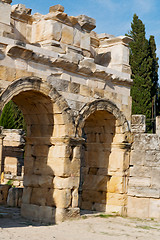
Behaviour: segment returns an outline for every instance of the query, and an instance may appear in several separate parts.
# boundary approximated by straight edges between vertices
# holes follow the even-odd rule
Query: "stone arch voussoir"
[[[122,128],[123,133],[128,132],[130,131],[128,122],[125,116],[124,115],[114,103],[109,100],[102,99],[100,100],[96,100],[92,102],[85,104],[81,110],[80,111],[78,116],[76,120],[76,129],[77,134],[81,136],[83,127],[84,127],[86,119],[92,114],[96,111],[107,111],[115,116],[118,126],[121,126]]]
[[[53,86],[48,83],[43,81],[41,78],[37,77],[23,77],[25,78],[21,78],[13,82],[1,93],[0,98],[0,111],[1,113],[3,109],[6,104],[15,96],[25,91],[35,91],[40,93],[44,95],[49,97],[54,103],[56,103],[60,110],[65,120],[65,123],[74,126],[72,114],[72,110],[69,107],[67,102],[59,93]]]

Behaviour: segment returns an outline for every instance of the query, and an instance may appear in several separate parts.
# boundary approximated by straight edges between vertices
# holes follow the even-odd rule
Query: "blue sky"
[[[69,15],[76,16],[81,14],[85,14],[96,19],[97,26],[95,30],[96,32],[101,33],[105,32],[106,33],[112,34],[116,36],[123,35],[129,31],[134,12],[136,13],[146,26],[146,36],[148,39],[150,35],[154,35],[155,37],[157,48],[157,54],[160,59],[160,0],[13,0],[13,4],[21,3],[26,5],[26,7],[33,9],[31,13],[39,12],[46,15],[49,11],[49,7],[58,4],[62,4],[65,8],[65,12]]]

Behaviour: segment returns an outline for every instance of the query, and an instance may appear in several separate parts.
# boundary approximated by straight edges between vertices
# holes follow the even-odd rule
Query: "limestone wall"
[[[4,176],[3,183],[7,183],[10,180],[14,181],[11,183],[15,186],[19,186],[19,183],[22,187],[23,185],[24,163],[24,146],[25,142],[23,137],[24,133],[22,130],[12,129],[3,129],[2,132],[4,136],[3,143],[2,162],[2,167],[1,165],[2,170],[0,171],[4,172]]]
[[[132,40],[126,36],[115,37],[108,34],[98,34],[92,30],[96,27],[96,21],[88,16],[82,15],[76,17],[67,15],[61,5],[52,6],[47,15],[35,14],[31,15],[31,10],[20,4],[11,6],[5,1],[0,1],[1,5],[6,8],[6,12],[5,16],[1,18],[0,23],[3,27],[0,36],[0,88],[2,92],[12,81],[25,77],[34,76],[39,77],[53,85],[64,97],[67,101],[69,106],[77,113],[86,103],[101,98],[109,99],[115,103],[125,115],[130,122],[131,103],[130,90],[130,86],[132,82],[130,78],[129,54],[128,43]],[[1,11],[0,15],[2,16],[5,11]]]
[[[152,134],[144,133],[145,128],[144,123],[144,116],[133,116],[134,125],[133,131],[133,143],[131,151],[130,170],[130,175],[128,185],[128,211],[127,209],[128,216],[134,217],[145,218],[160,218],[160,138],[158,134]],[[135,126],[137,124],[137,129]]]

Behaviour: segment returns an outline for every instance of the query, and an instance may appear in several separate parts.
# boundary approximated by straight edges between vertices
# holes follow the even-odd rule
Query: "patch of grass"
[[[100,215],[95,215],[95,217],[105,218],[116,217],[120,215],[116,214],[98,214]]]
[[[150,226],[144,225],[137,225],[136,228],[140,228],[146,230],[156,229],[156,230],[158,229]]]
[[[87,216],[83,215],[85,216],[80,217],[83,219],[87,219]]]

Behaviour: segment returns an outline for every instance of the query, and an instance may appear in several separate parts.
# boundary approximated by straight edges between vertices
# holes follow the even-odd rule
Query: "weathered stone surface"
[[[142,198],[130,197],[129,195],[128,200],[128,204],[127,215],[131,217],[131,216],[133,217],[144,218],[148,218],[149,216],[149,200],[150,202],[149,198]]]
[[[9,4],[13,3],[12,2],[12,0],[3,0],[1,1]]]
[[[8,194],[7,201],[7,205],[13,207],[21,207],[22,197],[23,192],[23,188],[10,188]]]
[[[64,12],[64,7],[62,5],[58,4],[53,6],[52,5],[49,9],[49,12],[56,12],[57,11]]]
[[[96,26],[96,22],[95,19],[89,17],[85,15],[80,15],[76,18],[78,18],[78,21],[81,27],[86,30],[89,31],[93,30]]]
[[[146,122],[146,117],[143,115],[133,115],[132,118],[132,122],[131,124],[132,132],[136,133],[135,132],[141,133],[139,132],[145,132],[146,130],[146,125],[145,120]]]
[[[32,9],[26,8],[25,5],[21,4],[15,4],[17,5],[13,5],[11,9],[12,14],[15,16],[22,16],[20,17],[26,20],[28,20],[30,18]]]
[[[55,217],[56,219],[56,223],[59,223],[71,218],[73,218],[79,216],[80,212],[80,209],[78,208],[67,208],[69,209],[56,208],[56,213]]]
[[[71,204],[71,190],[69,189],[55,189],[53,192],[53,199],[55,203],[55,206],[58,208],[68,208]]]
[[[55,208],[46,206],[39,206],[31,204],[22,204],[21,209],[21,215],[26,218],[32,220],[38,221],[44,223],[55,224]]]
[[[10,18],[11,6],[3,3],[8,3],[4,1],[3,1],[1,2],[0,3],[0,23],[1,23],[5,24],[10,25]],[[1,28],[2,30],[2,27]]]
[[[8,185],[4,185],[0,184],[0,204],[6,204],[7,203],[7,199],[8,193],[10,186]]]
[[[62,36],[61,41],[64,43],[72,45],[73,43],[73,35],[74,37],[73,32],[73,28],[69,26],[65,26],[65,24],[62,28]]]

